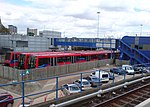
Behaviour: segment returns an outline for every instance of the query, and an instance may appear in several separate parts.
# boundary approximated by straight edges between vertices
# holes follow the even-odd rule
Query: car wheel
[[[8,103],[6,107],[13,107],[13,106],[10,102],[9,105]]]

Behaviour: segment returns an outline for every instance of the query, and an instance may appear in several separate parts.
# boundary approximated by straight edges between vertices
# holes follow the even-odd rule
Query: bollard
[[[60,93],[60,97],[63,97],[64,96],[61,90],[59,91]]]
[[[19,101],[18,106],[19,107],[21,105],[21,101]]]
[[[126,73],[124,73],[124,82],[126,78]]]
[[[48,96],[47,94],[44,98],[44,102],[46,102],[47,96]]]

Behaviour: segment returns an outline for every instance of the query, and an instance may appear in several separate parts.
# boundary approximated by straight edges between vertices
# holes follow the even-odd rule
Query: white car
[[[24,107],[28,107],[32,105],[33,104],[33,100],[30,100],[25,98],[24,101]],[[21,101],[18,107],[23,107],[23,101]]]
[[[132,66],[128,65],[122,65],[122,69],[124,69],[127,73],[128,74],[135,74],[135,72]]]
[[[67,95],[71,95],[72,94],[81,92],[80,88],[75,84],[66,84],[62,86],[64,94]]]
[[[92,88],[90,82],[88,80],[84,79],[83,78],[81,83],[81,79],[79,79],[77,80],[73,83],[78,85],[78,87],[82,87],[82,91],[83,90],[91,89]]]
[[[109,82],[109,73],[105,71],[99,70],[95,70],[92,74],[91,72],[91,76],[94,76],[101,79],[99,80],[102,82]]]

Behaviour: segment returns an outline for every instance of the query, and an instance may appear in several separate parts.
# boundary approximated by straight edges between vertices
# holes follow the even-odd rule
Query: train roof
[[[83,51],[79,52],[75,52],[75,53],[79,53],[83,55],[87,55],[100,54],[104,54],[111,53],[111,51]]]
[[[42,57],[55,57],[68,56],[74,56],[87,55],[101,54],[104,54],[111,53],[111,51],[71,51],[69,52],[64,52],[52,53],[38,54],[34,54],[31,56]]]
[[[56,57],[69,56],[80,56],[80,54],[72,53],[54,53],[52,54],[35,54],[34,56],[34,54],[31,56],[42,57]]]
[[[26,52],[28,53],[24,52],[26,53],[22,53],[20,54],[29,55],[33,55],[36,54],[34,55],[38,54],[42,54],[40,55],[45,54],[52,54],[63,53],[61,52]]]

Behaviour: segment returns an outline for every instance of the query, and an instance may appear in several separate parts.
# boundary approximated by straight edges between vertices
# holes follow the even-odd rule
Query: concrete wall
[[[3,78],[10,80],[21,80],[21,74],[20,76],[21,72],[22,71],[9,67],[0,65],[0,77]]]
[[[117,59],[115,61],[116,66],[119,66],[127,64],[128,66],[130,63],[130,61],[125,60],[121,60]]]
[[[102,60],[89,62],[81,63],[67,65],[59,66],[54,66],[43,68],[30,70],[30,74],[25,76],[27,77],[23,79],[27,80],[38,79],[45,78],[53,76],[57,76],[66,74],[71,73],[73,73],[79,71],[91,69],[98,67],[105,66],[107,64],[113,64],[113,60],[111,59],[107,60]]]
[[[73,64],[60,66],[54,66],[48,67],[37,69],[31,69],[29,70],[29,74],[28,74],[24,75],[23,79],[25,80],[29,80],[45,78],[53,76],[57,76],[65,74],[72,73],[79,71],[91,69],[99,67],[104,66],[107,64],[113,64],[113,60],[111,59],[109,59],[107,60],[91,61],[89,62]],[[0,77],[11,80],[16,80],[20,81],[22,80],[21,76],[21,72],[25,73],[24,74],[27,72],[24,70],[20,70],[8,67],[2,66],[0,64]]]

